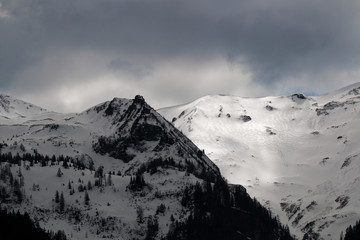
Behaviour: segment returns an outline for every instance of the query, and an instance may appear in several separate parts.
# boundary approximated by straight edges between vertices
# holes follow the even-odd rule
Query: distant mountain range
[[[328,94],[320,96],[306,96],[300,93],[289,96],[278,96],[258,98],[244,98],[235,96],[217,95],[206,96],[187,104],[162,109],[158,111],[201,149],[205,150],[206,155],[219,167],[223,175],[232,183],[244,185],[250,194],[258,199],[274,213],[279,215],[282,222],[288,224],[292,232],[300,238],[305,234],[305,239],[339,239],[342,231],[360,219],[360,95],[360,82]]]

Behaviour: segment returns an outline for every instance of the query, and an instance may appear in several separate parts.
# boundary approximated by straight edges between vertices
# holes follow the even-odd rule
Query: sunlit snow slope
[[[235,96],[212,95],[204,97],[184,105],[161,109],[158,111],[186,135],[215,162],[229,182],[245,185],[250,194],[263,202],[285,222],[301,237],[304,233],[315,238],[320,237],[324,239],[339,239],[341,231],[360,218],[360,82],[326,95],[313,97],[296,94],[285,97],[244,98]]]

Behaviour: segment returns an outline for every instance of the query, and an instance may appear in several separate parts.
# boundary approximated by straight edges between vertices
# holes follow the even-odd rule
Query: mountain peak
[[[134,99],[135,104],[136,103],[143,104],[145,103],[145,101],[144,97],[140,95],[136,95]]]
[[[214,176],[220,175],[218,168],[186,137],[159,114],[150,106],[147,104],[142,96],[138,95],[133,100],[129,100],[124,106],[123,101],[119,102],[116,98],[109,103],[104,111],[105,116],[112,116],[112,123],[113,131],[99,137],[93,145],[93,149],[98,153],[118,159],[129,165],[125,172],[132,173],[136,172],[139,166],[152,159],[160,158],[165,159],[170,157],[178,164],[185,168],[192,164],[195,168],[194,174],[199,176],[203,170]],[[183,159],[190,159],[184,163]]]

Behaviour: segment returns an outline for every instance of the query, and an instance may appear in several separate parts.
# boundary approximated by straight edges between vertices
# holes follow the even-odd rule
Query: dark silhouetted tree
[[[85,191],[84,202],[85,205],[89,206],[90,202],[90,198],[87,191]]]
[[[65,208],[65,201],[64,197],[63,192],[61,192],[59,202],[59,208],[60,212],[64,212]]]
[[[56,191],[55,196],[55,203],[59,203],[59,193],[60,192]]]

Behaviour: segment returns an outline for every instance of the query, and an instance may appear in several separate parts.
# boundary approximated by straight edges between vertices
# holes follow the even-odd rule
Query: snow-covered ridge
[[[36,115],[46,111],[46,109],[44,109],[35,105],[25,102],[21,100],[15,99],[9,96],[4,94],[0,94],[0,120],[7,119],[25,118],[28,116]]]
[[[360,171],[360,152],[358,145],[360,138],[360,82],[322,96],[306,96],[299,94],[258,98],[245,98],[234,96],[214,95],[206,96],[184,105],[160,109],[159,112],[185,134],[211,158],[219,167],[222,173],[230,182],[244,185],[252,195],[260,199],[285,222],[300,236],[305,233],[315,237],[319,234],[323,239],[339,239],[341,231],[360,218],[360,187],[358,183]]]
[[[205,155],[199,159],[196,155],[198,149],[187,137],[183,135],[166,120],[146,103],[142,96],[137,96],[133,99],[114,98],[113,100],[99,104],[80,113],[63,114],[54,112],[50,112],[26,102],[2,95],[4,118],[0,120],[0,141],[10,146],[14,141],[30,149],[37,149],[40,153],[47,154],[60,153],[72,156],[77,156],[85,153],[98,162],[101,157],[94,150],[103,154],[110,153],[97,148],[98,140],[107,138],[113,142],[121,138],[113,148],[121,148],[125,147],[123,157],[132,155],[131,164],[127,164],[128,160],[123,159],[119,156],[115,157],[120,159],[116,165],[123,172],[129,171],[142,162],[146,162],[149,158],[163,157],[163,158],[176,156],[178,149],[182,149],[186,154],[191,148],[192,156],[186,156],[190,159],[194,158],[206,165],[217,174],[218,169]],[[130,138],[136,134],[140,137],[145,136],[150,127],[156,132],[148,132],[150,139],[140,139],[143,143],[143,149],[139,151],[127,145]],[[142,154],[132,154],[132,150]],[[171,138],[171,143],[164,140]],[[112,156],[110,161],[116,161]],[[155,154],[153,149],[158,149]]]

